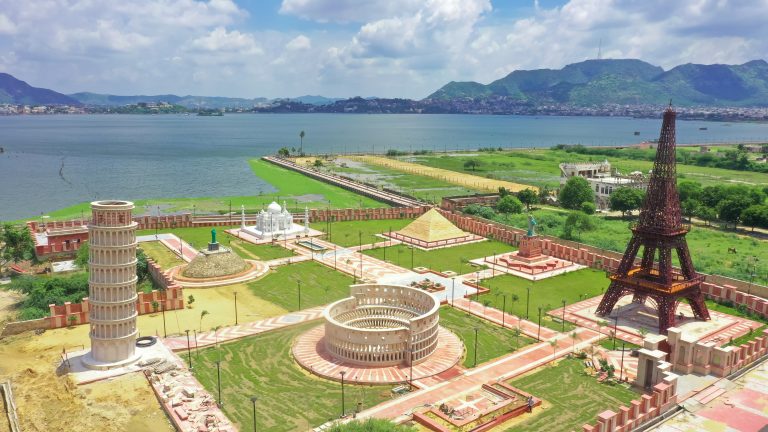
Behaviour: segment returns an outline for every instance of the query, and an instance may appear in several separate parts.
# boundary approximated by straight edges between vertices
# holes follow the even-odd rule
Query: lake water
[[[661,119],[643,119],[596,117],[545,117],[444,115],[249,114],[233,114],[220,117],[204,117],[177,115],[0,116],[0,146],[6,150],[0,157],[0,220],[30,217],[84,201],[108,198],[126,199],[244,195],[273,192],[274,188],[252,175],[246,159],[275,153],[282,146],[299,146],[298,131],[305,130],[304,149],[308,153],[383,152],[389,149],[412,150],[419,149],[444,150],[475,149],[479,147],[548,147],[559,143],[593,145],[625,144],[658,138]],[[677,127],[678,143],[688,143],[755,140],[768,138],[768,124],[679,121]]]

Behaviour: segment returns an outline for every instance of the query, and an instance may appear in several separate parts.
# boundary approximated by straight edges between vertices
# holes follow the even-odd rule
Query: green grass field
[[[158,241],[153,241],[151,242],[143,242],[139,244],[139,248],[143,250],[147,256],[155,261],[162,269],[166,270],[179,265],[184,264],[184,261]]]
[[[752,268],[747,258],[754,256],[761,262],[768,262],[768,242],[729,231],[697,226],[693,226],[686,237],[695,267],[698,271],[746,280],[750,279]],[[631,219],[610,218],[596,215],[592,217],[596,225],[594,230],[577,234],[577,241],[594,246],[623,253],[631,236],[629,224],[637,221],[636,217]],[[537,232],[560,237],[568,213],[558,209],[540,209],[532,211],[538,221]],[[527,216],[523,214],[500,217],[496,221],[523,229],[527,227]],[[753,282],[764,284],[768,283],[768,272],[758,271]],[[738,254],[728,254],[728,247],[737,248]],[[677,264],[677,256],[673,253],[673,261]]]
[[[343,158],[337,159],[337,164],[327,164],[325,169],[371,183],[393,189],[430,202],[439,203],[442,197],[471,194],[475,191],[438,179],[430,177],[410,174],[384,167],[357,161],[351,161]],[[347,162],[348,166],[343,167],[339,164]]]
[[[331,208],[388,207],[388,205],[320,181],[305,176],[296,172],[287,170],[259,159],[249,160],[250,168],[255,175],[272,185],[278,191],[268,194],[245,196],[198,197],[182,198],[134,199],[136,207],[133,214],[155,214],[158,205],[163,213],[168,212],[225,213],[230,210],[230,203],[233,212],[239,212],[240,206],[244,205],[247,211],[254,211],[263,207],[274,201],[278,201],[282,205],[284,199],[290,209],[307,207],[314,208],[326,208],[330,204]],[[51,220],[57,220],[79,218],[90,213],[90,202],[77,204],[47,213]]]
[[[474,367],[475,353],[475,336],[474,329],[478,328],[477,349],[477,365],[510,353],[535,341],[523,335],[516,336],[513,328],[503,328],[498,325],[448,306],[443,306],[440,310],[440,324],[459,336],[465,347],[465,355],[463,361],[463,366],[469,368]]]
[[[459,172],[469,172],[464,169],[463,164],[470,159],[479,160],[481,164],[473,174],[542,187],[546,185],[551,188],[558,188],[560,175],[558,164],[564,162],[603,161],[607,156],[568,153],[563,150],[534,149],[488,153],[470,153],[451,155],[438,154],[403,157],[408,161]],[[762,173],[685,165],[678,163],[677,168],[679,179],[691,179],[701,183],[705,186],[733,182],[768,185],[768,176]],[[613,167],[624,173],[635,171],[648,172],[652,167],[652,161],[625,158],[607,157]],[[624,151],[638,151],[635,149],[625,149]]]
[[[256,245],[246,241],[238,239],[226,233],[225,230],[240,227],[238,226],[229,226],[215,227],[217,234],[217,241],[222,245],[230,248],[244,258],[249,259],[268,260],[286,257],[295,255],[293,252],[278,245]],[[212,227],[197,227],[193,228],[178,228],[160,229],[157,233],[172,233],[198,249],[204,248],[211,239],[211,233]],[[156,230],[150,229],[137,231],[137,235],[154,235]]]
[[[473,265],[468,260],[501,253],[515,251],[515,247],[496,241],[484,241],[470,244],[426,251],[416,248],[410,249],[404,245],[399,245],[383,248],[378,248],[364,251],[365,254],[380,259],[385,260],[405,268],[424,267],[440,272],[447,271],[453,271],[459,274],[466,274],[484,268]],[[413,266],[411,266],[411,256],[413,252]]]
[[[547,311],[562,307],[562,301],[566,300],[567,305],[577,302],[585,298],[589,298],[600,294],[609,284],[604,272],[590,269],[584,269],[536,281],[529,281],[522,278],[507,274],[484,280],[482,285],[491,289],[490,293],[479,296],[480,303],[487,301],[493,307],[501,310],[504,302],[503,295],[506,295],[506,309],[508,313],[525,318],[527,309],[529,319],[536,323],[538,319],[538,308],[542,306],[542,325],[558,331],[562,331],[562,324],[545,315]],[[574,327],[570,324],[566,323],[566,332]],[[530,305],[528,308],[528,289],[530,285]],[[513,301],[513,295],[517,295],[518,301]]]
[[[247,285],[256,296],[273,303],[289,311],[293,311],[323,305],[339,299],[349,297],[350,293],[349,286],[353,284],[353,278],[342,273],[312,261],[305,262],[278,267],[263,278]],[[298,307],[298,282],[301,282],[301,308]]]
[[[396,231],[413,222],[413,219],[390,219],[388,220],[375,220],[355,221],[331,222],[330,236],[328,239],[332,242],[340,246],[357,246],[362,238],[362,245],[383,241],[384,239],[375,235],[391,231]],[[317,222],[310,224],[313,229],[328,233],[328,228],[325,222]]]
[[[506,432],[546,432],[579,430],[584,423],[594,424],[598,413],[608,409],[617,411],[619,406],[628,405],[631,400],[638,398],[642,395],[620,385],[613,385],[598,383],[595,377],[586,376],[583,372],[584,365],[577,359],[563,359],[554,366],[545,367],[529,375],[511,380],[509,384],[544,400],[546,408],[532,416],[523,414],[532,417],[509,428]],[[537,412],[543,408],[536,408]]]
[[[221,374],[223,411],[242,431],[253,430],[251,395],[258,398],[256,406],[257,430],[267,432],[286,432],[300,430],[308,430],[340,415],[341,411],[341,384],[311,376],[294,363],[289,352],[295,337],[322,323],[315,321],[278,330],[200,351],[199,356],[193,356],[194,375],[213,396],[217,398],[217,370],[215,361],[221,358]],[[390,386],[358,386],[346,384],[345,391],[347,412],[352,412],[359,401],[364,410],[390,398]]]

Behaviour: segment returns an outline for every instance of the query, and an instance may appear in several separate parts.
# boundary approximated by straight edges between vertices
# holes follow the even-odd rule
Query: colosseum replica
[[[427,292],[405,286],[389,285],[353,285],[351,289],[351,297],[340,300],[328,306],[324,311],[325,327],[324,343],[328,352],[335,357],[349,363],[365,366],[387,366],[422,362],[436,350],[438,342],[439,303]]]
[[[138,224],[132,220],[133,203],[126,201],[97,201],[92,203],[92,220],[89,226],[89,277],[90,329],[91,351],[83,357],[83,364],[92,369],[106,369],[122,366],[137,360],[138,356],[135,351],[135,342],[137,334],[136,248],[137,244],[135,232]]]

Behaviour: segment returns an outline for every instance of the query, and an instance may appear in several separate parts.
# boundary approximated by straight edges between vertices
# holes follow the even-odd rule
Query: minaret
[[[243,229],[246,227],[245,220],[244,205],[241,205],[241,229]]]
[[[305,234],[309,234],[309,211],[308,207],[305,206],[304,225],[304,230]]]
[[[125,365],[138,359],[135,349],[135,342],[137,334],[136,249],[137,245],[135,232],[138,224],[132,220],[133,203],[126,201],[96,201],[91,203],[92,213],[92,220],[89,226],[89,278],[90,330],[91,350],[83,359],[83,364],[92,369],[108,369]]]

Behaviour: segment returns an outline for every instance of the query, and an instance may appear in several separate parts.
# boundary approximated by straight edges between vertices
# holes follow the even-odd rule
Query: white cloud
[[[283,0],[279,13],[297,16],[301,18],[325,23],[330,22],[365,22],[399,14],[408,14],[416,12],[424,0],[367,0],[363,1],[357,0]]]
[[[0,13],[0,34],[15,34],[17,30],[16,25],[4,14]]]
[[[286,49],[291,51],[295,51],[306,50],[311,49],[311,39],[303,35],[300,35],[289,41],[286,45]]]
[[[218,27],[206,35],[193,40],[191,44],[193,48],[204,51],[221,52],[234,52],[242,54],[260,54],[263,52],[254,39],[252,35],[234,31],[228,32],[224,27]]]

